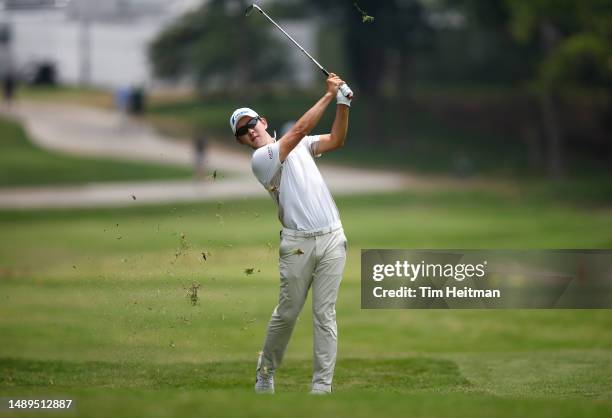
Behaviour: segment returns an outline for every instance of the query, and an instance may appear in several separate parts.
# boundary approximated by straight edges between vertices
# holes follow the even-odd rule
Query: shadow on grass
[[[3,358],[0,362],[0,388],[54,388],[58,389],[81,388],[144,388],[148,389],[183,388],[211,390],[226,389],[251,389],[254,381],[255,361],[223,362],[192,364],[182,363],[163,365],[136,363],[47,361]],[[335,377],[335,392],[370,390],[393,392],[447,391],[460,391],[471,386],[466,378],[462,376],[457,365],[453,361],[431,358],[405,358],[380,360],[362,359],[346,359],[338,362]],[[309,360],[288,360],[276,374],[277,392],[305,392],[309,390],[312,366]]]

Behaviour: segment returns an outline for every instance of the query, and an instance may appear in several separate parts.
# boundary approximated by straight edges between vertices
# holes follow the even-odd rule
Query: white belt
[[[318,229],[312,230],[295,230],[287,228],[283,228],[281,232],[281,236],[285,235],[289,236],[300,237],[311,237],[323,235],[328,234],[342,228],[342,224],[339,221],[334,224],[330,226]]]

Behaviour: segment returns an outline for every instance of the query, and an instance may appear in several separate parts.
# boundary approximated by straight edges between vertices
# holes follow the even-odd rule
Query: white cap
[[[259,117],[259,115],[253,110],[249,108],[243,107],[245,108],[239,108],[234,111],[230,118],[230,124],[232,131],[235,136],[236,132],[236,126],[238,122],[241,118],[245,116],[254,117]]]

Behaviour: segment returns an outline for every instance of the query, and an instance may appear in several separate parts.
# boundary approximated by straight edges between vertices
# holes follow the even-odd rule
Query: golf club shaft
[[[309,58],[313,61],[325,75],[325,76],[329,76],[329,72],[314,58],[296,41],[281,27],[269,16],[258,6],[254,5],[255,8],[262,14],[272,23],[286,36]]]

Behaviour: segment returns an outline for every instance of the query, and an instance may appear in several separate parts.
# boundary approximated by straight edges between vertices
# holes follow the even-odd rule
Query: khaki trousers
[[[261,361],[261,365],[272,371],[280,366],[298,316],[303,306],[309,290],[312,286],[313,340],[313,371],[312,388],[318,390],[331,391],[337,351],[337,331],[335,306],[346,259],[347,242],[341,225],[320,230],[307,232],[282,229],[279,252],[280,290],[278,304],[274,310],[268,325]]]

